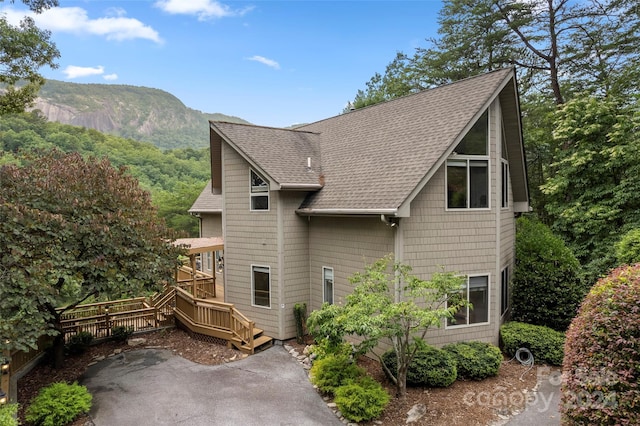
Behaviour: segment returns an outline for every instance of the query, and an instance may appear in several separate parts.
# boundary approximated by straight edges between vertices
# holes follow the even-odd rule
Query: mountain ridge
[[[217,113],[205,113],[188,107],[174,95],[161,89],[129,85],[90,83],[74,83],[55,80],[47,80],[31,110],[38,110],[50,121],[94,129],[101,132],[145,142],[149,142],[162,149],[186,148],[199,148],[208,147],[209,141],[208,120],[219,120],[249,124],[249,122],[238,117]]]

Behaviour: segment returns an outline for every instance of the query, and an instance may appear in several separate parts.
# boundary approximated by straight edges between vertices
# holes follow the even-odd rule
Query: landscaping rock
[[[422,404],[416,404],[411,408],[407,414],[407,418],[406,423],[407,424],[415,422],[421,418],[426,414],[427,410],[426,405]]]
[[[133,338],[128,340],[128,345],[131,346],[135,347],[136,346],[140,346],[146,344],[146,341],[148,341],[144,338]]]

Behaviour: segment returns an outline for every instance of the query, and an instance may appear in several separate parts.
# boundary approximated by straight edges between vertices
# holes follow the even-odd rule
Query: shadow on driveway
[[[174,354],[169,350],[143,349],[122,353],[102,361],[87,370],[82,382],[93,395],[93,405],[90,415],[96,426],[131,425],[139,426],[156,425],[343,425],[309,382],[306,371],[282,346],[275,346],[269,349],[241,360],[216,366],[208,366],[197,364]]]

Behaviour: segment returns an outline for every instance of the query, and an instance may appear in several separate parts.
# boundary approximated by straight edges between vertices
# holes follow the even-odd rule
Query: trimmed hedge
[[[640,424],[639,402],[640,398],[640,337],[640,263],[633,266],[623,266],[611,271],[607,277],[600,279],[587,296],[567,333],[563,374],[561,413],[563,424],[635,425]]]
[[[448,387],[456,380],[457,376],[456,360],[449,353],[426,344],[421,344],[408,368],[407,377],[407,386],[442,387]],[[382,360],[389,370],[393,372],[397,371],[397,359],[395,351],[389,350],[382,355]]]
[[[19,424],[16,418],[17,413],[18,409],[18,404],[8,404],[0,406],[0,426],[18,426]]]
[[[503,359],[502,351],[499,348],[488,343],[476,341],[471,341],[467,342],[461,342],[445,345],[442,349],[452,355],[456,361],[458,377],[466,379],[479,380],[498,375],[498,371]]]
[[[515,356],[516,351],[520,348],[527,348],[532,353],[535,363],[545,363],[558,366],[562,365],[564,353],[565,334],[547,327],[529,324],[513,321],[511,321],[500,327],[500,335],[505,353],[510,356]]]

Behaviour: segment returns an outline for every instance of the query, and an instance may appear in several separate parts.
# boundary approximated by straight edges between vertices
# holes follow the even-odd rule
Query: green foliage
[[[133,327],[118,326],[111,328],[111,335],[112,339],[119,342],[123,342],[127,340],[132,335],[134,331]]]
[[[488,343],[476,341],[470,341],[468,342],[461,342],[445,345],[442,349],[452,355],[456,362],[458,377],[461,378],[475,380],[482,380],[488,377],[496,376],[503,359],[503,356],[499,348]]]
[[[590,291],[567,332],[563,373],[561,412],[563,424],[620,424],[625,425],[640,424],[640,413],[638,409],[640,372],[640,265],[629,266],[625,265],[614,270],[606,277],[601,279]]]
[[[512,319],[516,321],[547,326],[559,331],[565,331],[577,311],[579,305],[587,291],[582,280],[579,262],[562,240],[554,235],[548,227],[537,221],[521,216],[517,221],[516,244],[516,261],[514,277],[512,283]]]
[[[615,245],[616,260],[619,265],[624,264],[632,264],[640,262],[640,228],[636,228],[625,233],[619,241]]]
[[[304,343],[305,327],[307,319],[307,308],[306,303],[296,303],[294,306],[294,315],[296,326],[296,338],[298,343]]]
[[[92,296],[122,297],[141,294],[145,291],[161,288],[164,282],[173,282],[180,250],[171,243],[172,234],[157,216],[147,192],[140,189],[136,181],[123,170],[117,170],[106,160],[84,159],[78,154],[68,154],[52,151],[39,156],[21,156],[19,164],[0,167],[0,254],[3,266],[0,290],[0,336],[0,349],[26,349],[34,346],[42,334],[59,335],[61,313],[55,310],[67,302],[70,307]],[[57,355],[63,349],[58,340]]]
[[[310,332],[318,339],[327,338],[335,345],[341,343],[346,335],[356,335],[362,338],[356,349],[357,353],[364,353],[375,347],[381,339],[387,338],[391,340],[401,368],[390,372],[392,381],[396,383],[398,396],[403,396],[406,392],[406,372],[415,351],[410,350],[410,345],[415,339],[422,340],[430,327],[440,327],[444,320],[452,318],[460,308],[467,305],[466,301],[450,298],[457,293],[466,280],[457,274],[449,272],[434,273],[429,281],[422,280],[411,274],[411,266],[392,262],[392,256],[389,255],[365,267],[365,273],[357,272],[349,279],[354,288],[352,293],[347,296],[345,305],[331,305],[325,303],[321,309],[310,314],[308,325]]]
[[[89,332],[81,331],[71,337],[66,345],[67,352],[71,354],[80,354],[85,352],[91,344],[93,340],[93,335]]]
[[[69,384],[63,382],[59,382],[49,385],[41,390],[28,407],[25,413],[25,419],[29,422],[41,426],[56,426],[65,425],[71,422],[80,414],[89,412],[91,407],[92,397],[85,386],[78,385],[77,383]]]
[[[19,161],[12,156],[20,150],[27,151],[56,148],[66,153],[78,152],[85,158],[96,157],[107,157],[114,167],[126,166],[130,175],[137,179],[142,188],[150,191],[159,216],[165,219],[168,226],[175,230],[182,231],[189,236],[198,236],[198,219],[187,213],[210,178],[210,165],[208,149],[195,150],[190,148],[164,151],[148,143],[139,142],[101,133],[94,130],[56,123],[49,123],[41,116],[35,113],[0,116],[0,152],[4,152],[4,158],[0,157],[0,162],[13,163]]]
[[[4,405],[0,405],[0,426],[18,426],[19,424],[16,416],[18,409],[18,404],[8,404]]]
[[[512,321],[501,326],[500,333],[504,351],[510,356],[514,356],[517,350],[521,348],[528,348],[533,355],[535,363],[547,363],[551,365],[562,365],[564,354],[565,334],[547,327]]]
[[[342,342],[335,344],[329,339],[322,339],[310,348],[310,353],[315,354],[315,360],[322,359],[330,355],[337,356],[341,356],[350,357],[354,356],[354,352],[352,344],[346,342]]]
[[[321,359],[315,361],[310,371],[310,376],[311,382],[319,388],[322,392],[334,394],[337,388],[357,379],[365,374],[365,370],[355,364],[352,358],[342,355],[329,355]]]
[[[388,394],[382,385],[368,376],[363,376],[357,380],[339,387],[335,390],[335,401],[336,405],[345,418],[353,422],[369,421],[378,417],[382,414],[390,399]]]
[[[557,146],[556,161],[552,166],[553,175],[542,188],[547,199],[546,208],[553,222],[553,228],[566,241],[585,268],[589,282],[594,282],[616,264],[614,246],[622,233],[640,226],[640,140],[637,129],[640,124],[640,112],[635,105],[625,107],[624,100],[607,98],[583,97],[569,102],[558,110],[554,124],[554,138]]]
[[[17,26],[10,24],[5,14],[1,14],[0,19],[0,64],[0,115],[19,112],[23,112],[26,108],[32,105],[45,79],[37,72],[42,66],[57,67],[55,61],[60,55],[55,45],[50,39],[51,32],[38,29],[32,17],[24,17]],[[37,1],[26,0],[22,1],[34,12],[39,13],[43,10],[58,5],[57,0],[41,0]]]
[[[416,340],[415,347],[415,353],[408,367],[407,376],[407,384],[412,386],[427,387],[448,387],[457,379],[457,372],[456,359],[448,352],[434,347]],[[385,371],[389,376],[389,372],[396,372],[399,367],[397,361],[397,356],[395,350],[389,350],[382,355],[382,361],[386,366]]]

